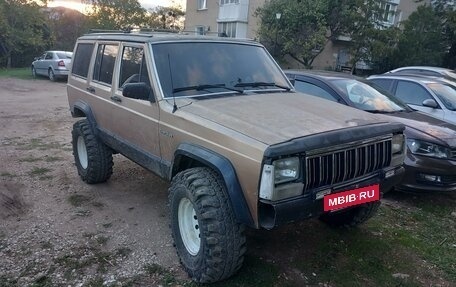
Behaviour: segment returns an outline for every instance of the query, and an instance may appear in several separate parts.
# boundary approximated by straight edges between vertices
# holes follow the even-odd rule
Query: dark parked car
[[[386,117],[391,121],[401,122],[406,125],[405,134],[407,138],[407,152],[404,164],[406,172],[399,189],[409,189],[425,191],[456,191],[456,126],[412,109],[374,84],[368,81],[356,78],[352,76],[340,73],[333,73],[298,71],[285,71],[288,76],[294,83],[295,89],[300,92],[334,101]]]
[[[368,78],[368,79],[387,91],[403,102],[407,104],[413,109],[421,111],[431,116],[456,124],[456,90],[455,83],[450,81],[433,77],[412,76],[390,75],[376,75]]]
[[[35,78],[38,75],[47,76],[51,81],[55,81],[59,78],[66,78],[68,75],[70,65],[73,52],[63,51],[47,51],[39,57],[35,58],[35,61],[32,62],[31,67],[32,74]]]

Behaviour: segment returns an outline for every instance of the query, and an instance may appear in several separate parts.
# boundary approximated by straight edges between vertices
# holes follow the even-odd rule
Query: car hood
[[[452,124],[417,111],[407,113],[405,112],[384,116],[391,121],[403,123],[406,127],[405,133],[408,138],[420,139],[430,141],[441,144],[445,144],[455,148],[456,144],[456,125]]]
[[[268,145],[284,142],[292,139],[334,130],[345,129],[352,127],[389,122],[382,117],[315,97],[305,96],[299,93],[269,93],[265,94],[258,94],[240,95],[199,100],[193,99],[192,104],[181,108],[183,110],[241,133]]]

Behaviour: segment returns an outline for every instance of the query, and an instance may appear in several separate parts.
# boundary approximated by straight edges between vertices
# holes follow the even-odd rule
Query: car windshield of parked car
[[[211,43],[187,42],[183,43],[158,43],[152,45],[153,56],[159,79],[165,98],[176,97],[187,97],[204,96],[246,94],[257,92],[289,91],[291,88],[287,79],[263,47],[254,45],[220,42]]]
[[[456,110],[456,87],[451,86],[449,85],[437,83],[430,83],[432,84],[427,84],[428,88],[430,88],[442,102],[445,107],[450,110]]]
[[[376,112],[391,113],[393,112],[408,111],[407,106],[391,96],[387,95],[386,92],[380,92],[379,90],[368,84],[354,79],[339,79],[337,80],[332,80],[332,82],[337,88],[354,107],[370,112]]]
[[[72,53],[70,52],[57,52],[56,54],[59,59],[71,59],[72,57]]]

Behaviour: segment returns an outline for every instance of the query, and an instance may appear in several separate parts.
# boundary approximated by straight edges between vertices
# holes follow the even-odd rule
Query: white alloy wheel
[[[182,198],[179,204],[178,211],[178,219],[179,229],[183,243],[189,253],[194,256],[198,254],[200,247],[201,243],[199,226],[197,217],[191,201],[187,198]]]
[[[81,136],[79,136],[77,142],[77,151],[79,162],[81,166],[83,169],[87,169],[88,165],[88,160],[87,149],[84,140],[85,139]]]

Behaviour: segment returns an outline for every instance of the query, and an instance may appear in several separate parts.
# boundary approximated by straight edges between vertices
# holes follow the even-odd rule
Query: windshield
[[[389,95],[384,91],[380,92],[380,88],[374,87],[366,83],[353,79],[340,79],[336,80],[332,80],[332,82],[337,88],[354,107],[367,111],[376,112],[383,112],[387,113],[392,112],[405,111],[409,110],[406,105]]]
[[[433,83],[431,84],[427,84],[428,88],[430,88],[442,102],[448,110],[456,110],[456,90],[452,86],[444,84],[437,83]]]
[[[165,98],[174,97],[184,97],[202,95],[225,94],[237,94],[256,91],[283,91],[291,89],[288,82],[278,67],[263,48],[259,46],[234,43],[184,42],[186,43],[160,43],[152,45],[153,53],[157,71]]]

